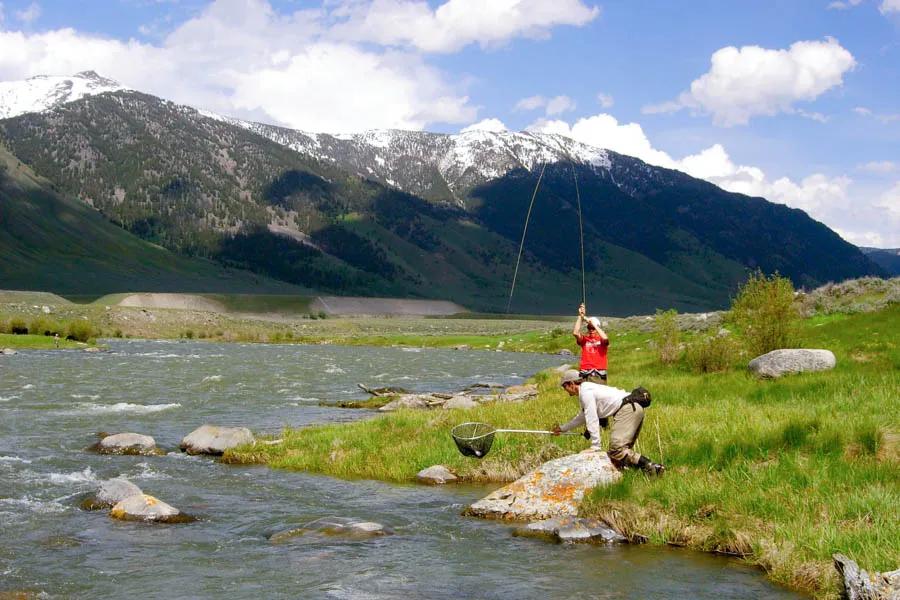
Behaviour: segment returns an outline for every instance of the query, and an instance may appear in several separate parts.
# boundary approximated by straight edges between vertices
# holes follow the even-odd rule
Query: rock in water
[[[102,454],[127,455],[139,455],[148,456],[165,454],[157,448],[154,438],[150,436],[134,433],[120,433],[103,437],[93,448],[98,452]]]
[[[101,482],[98,492],[94,495],[86,498],[81,502],[81,507],[86,510],[94,510],[110,508],[129,497],[143,494],[142,490],[137,486],[124,478],[115,478]]]
[[[222,427],[206,424],[194,430],[183,439],[180,445],[180,449],[192,455],[202,454],[215,455],[222,455],[228,449],[254,442],[255,438],[249,429],[241,427]]]
[[[572,356],[573,354],[572,350],[566,349],[560,349],[557,354],[563,356]]]
[[[177,509],[152,496],[142,493],[127,497],[113,506],[110,512],[112,518],[129,521],[140,521],[162,523],[183,523],[195,520],[194,518],[182,513]]]
[[[839,553],[833,555],[834,565],[842,579],[846,600],[900,600],[900,569],[890,572],[870,574],[859,568],[858,564],[844,555]]]
[[[17,354],[17,350],[10,348],[5,348],[1,350],[0,349],[0,354],[5,355],[13,355]]]
[[[417,482],[434,485],[440,485],[456,481],[457,477],[448,469],[442,465],[435,465],[422,470],[416,475]]]
[[[523,537],[543,537],[565,542],[598,542],[607,543],[626,542],[625,538],[600,520],[562,516],[534,522],[522,528],[516,530],[513,534]]]
[[[279,543],[287,541],[293,538],[310,534],[343,537],[354,540],[365,539],[393,534],[392,530],[379,523],[366,521],[359,521],[347,518],[337,517],[326,517],[308,523],[300,527],[277,533],[270,536],[269,540],[274,543]]]
[[[814,371],[828,370],[835,367],[836,361],[834,354],[830,350],[818,349],[781,349],[772,351],[751,360],[748,366],[751,372],[760,377],[771,378],[777,378],[786,374]]]
[[[571,455],[550,461],[514,482],[494,492],[466,509],[465,514],[482,517],[516,520],[544,519],[556,516],[573,516],[577,514],[578,505],[586,492],[599,485],[606,485],[616,482],[621,478],[621,474],[613,465],[604,452],[589,452]]]

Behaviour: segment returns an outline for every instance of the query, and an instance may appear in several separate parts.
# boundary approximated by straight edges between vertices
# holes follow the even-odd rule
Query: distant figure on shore
[[[590,436],[591,451],[601,451],[600,420],[612,418],[612,425],[608,455],[616,468],[637,467],[650,474],[663,475],[665,467],[634,451],[634,446],[640,433],[644,417],[644,406],[650,405],[650,393],[643,388],[638,388],[629,393],[621,389],[582,380],[578,371],[571,369],[562,376],[561,385],[570,396],[579,396],[580,406],[580,413],[564,425],[555,424],[550,428],[555,436],[584,424]]]
[[[54,340],[55,346],[58,350],[60,342],[60,338],[58,333],[54,333]]]
[[[602,330],[599,319],[595,317],[585,317],[586,310],[583,302],[578,309],[578,315],[573,330],[576,341],[582,349],[579,370],[581,380],[597,383],[606,383],[608,379],[607,370],[607,362],[608,348],[610,343],[608,335]],[[587,323],[587,335],[582,334],[582,324]]]

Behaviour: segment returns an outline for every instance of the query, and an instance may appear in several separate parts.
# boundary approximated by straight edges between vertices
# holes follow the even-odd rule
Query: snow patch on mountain
[[[25,80],[0,82],[0,118],[8,118],[27,113],[40,112],[54,108],[65,103],[75,101],[88,96],[129,89],[117,82],[100,76],[92,71],[85,71],[69,77],[39,75]]]

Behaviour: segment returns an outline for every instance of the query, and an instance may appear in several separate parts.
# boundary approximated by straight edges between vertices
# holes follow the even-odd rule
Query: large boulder
[[[358,540],[384,536],[394,534],[391,529],[379,523],[368,521],[361,521],[353,519],[340,517],[325,517],[305,524],[300,527],[273,534],[268,539],[274,543],[282,543],[296,537],[309,535],[342,537],[353,540]]]
[[[527,520],[544,519],[557,516],[575,516],[580,502],[586,492],[599,485],[608,485],[620,480],[621,474],[604,452],[583,452],[550,461],[512,483],[499,489],[468,507],[464,514],[482,517],[515,520]]]
[[[86,510],[94,510],[110,508],[129,497],[143,494],[142,490],[136,485],[124,478],[115,478],[102,481],[96,494],[89,496],[82,501],[81,507]]]
[[[110,512],[112,518],[128,521],[137,521],[161,523],[183,523],[196,520],[153,496],[141,493],[127,497],[113,506]]]
[[[786,374],[814,371],[820,371],[832,369],[836,364],[835,356],[831,351],[822,349],[781,349],[772,351],[751,360],[748,366],[751,372],[760,377],[771,378],[777,378]]]
[[[844,589],[844,593],[847,600],[900,600],[900,569],[890,572],[870,574],[859,567],[857,563],[842,554],[833,554],[834,565],[841,577]]]
[[[241,427],[223,427],[206,424],[194,430],[183,439],[180,445],[180,449],[192,455],[202,454],[213,455],[221,455],[228,449],[254,442],[255,438],[249,429]]]
[[[422,409],[429,408],[431,405],[423,395],[410,394],[408,395],[404,395],[379,408],[379,411],[386,412],[390,412],[402,409]]]
[[[627,541],[624,537],[601,521],[596,519],[569,517],[571,516],[560,516],[531,523],[515,531],[514,535],[522,537],[540,537],[562,542],[587,542],[614,543]]]
[[[479,402],[473,399],[472,397],[464,395],[459,395],[452,397],[443,404],[443,409],[471,409],[479,406]]]
[[[434,465],[418,472],[416,478],[418,482],[433,485],[440,485],[456,481],[457,477],[446,467],[442,465]]]
[[[102,454],[125,455],[138,455],[147,456],[164,454],[164,452],[157,448],[154,438],[150,436],[134,433],[119,433],[103,437],[93,448],[98,452]]]

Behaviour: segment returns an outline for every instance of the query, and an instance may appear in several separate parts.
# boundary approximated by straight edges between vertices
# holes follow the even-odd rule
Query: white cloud
[[[860,116],[873,118],[885,124],[900,120],[900,113],[877,113],[866,107],[859,106],[852,108],[853,112]]]
[[[880,196],[876,206],[884,209],[891,217],[896,225],[900,228],[900,181],[896,181],[892,187],[886,191]]]
[[[331,15],[337,22],[331,32],[338,39],[367,42],[391,46],[410,46],[425,52],[453,52],[475,42],[485,47],[500,45],[518,37],[535,38],[547,38],[551,28],[557,26],[582,26],[595,19],[600,13],[598,6],[588,6],[580,0],[448,0],[433,9],[423,0],[374,0],[367,2],[356,0],[335,0]]]
[[[497,118],[487,118],[468,126],[460,130],[460,133],[465,133],[475,131],[504,132],[508,130],[505,124]]]
[[[786,50],[765,49],[758,46],[725,47],[712,54],[710,70],[691,83],[690,90],[681,94],[677,100],[643,108],[645,113],[671,112],[685,108],[712,115],[715,124],[723,126],[746,124],[753,116],[795,112],[794,103],[812,101],[828,90],[842,84],[844,74],[856,65],[855,58],[832,37],[822,41],[802,41],[794,43]]]
[[[537,95],[520,99],[513,108],[514,111],[531,111],[546,106],[547,100],[542,96]]]
[[[863,0],[850,0],[844,1],[838,0],[830,3],[827,7],[830,10],[843,10],[851,8],[856,6],[860,4]]]
[[[598,102],[602,108],[611,108],[614,104],[614,99],[612,95],[601,92],[598,92],[597,97]]]
[[[858,169],[869,172],[879,174],[888,174],[900,170],[900,164],[887,160],[882,161],[872,161],[859,166]]]
[[[560,95],[548,100],[546,106],[546,115],[553,116],[574,110],[575,106],[575,102],[570,98],[564,95]]]
[[[91,69],[139,90],[221,113],[319,131],[352,131],[381,127],[420,129],[433,122],[464,123],[473,121],[478,113],[461,88],[416,54],[399,51],[381,51],[343,42],[328,41],[329,32],[323,28],[321,11],[299,11],[286,16],[278,15],[265,0],[218,0],[156,44],[108,39],[63,28],[34,34],[0,30],[0,80],[20,79],[40,74],[65,75]]]
[[[900,12],[900,0],[883,0],[879,8],[880,12],[886,15],[890,13]]]
[[[16,18],[20,21],[26,24],[30,24],[39,18],[42,13],[40,5],[36,2],[32,2],[27,8],[16,12]]]

